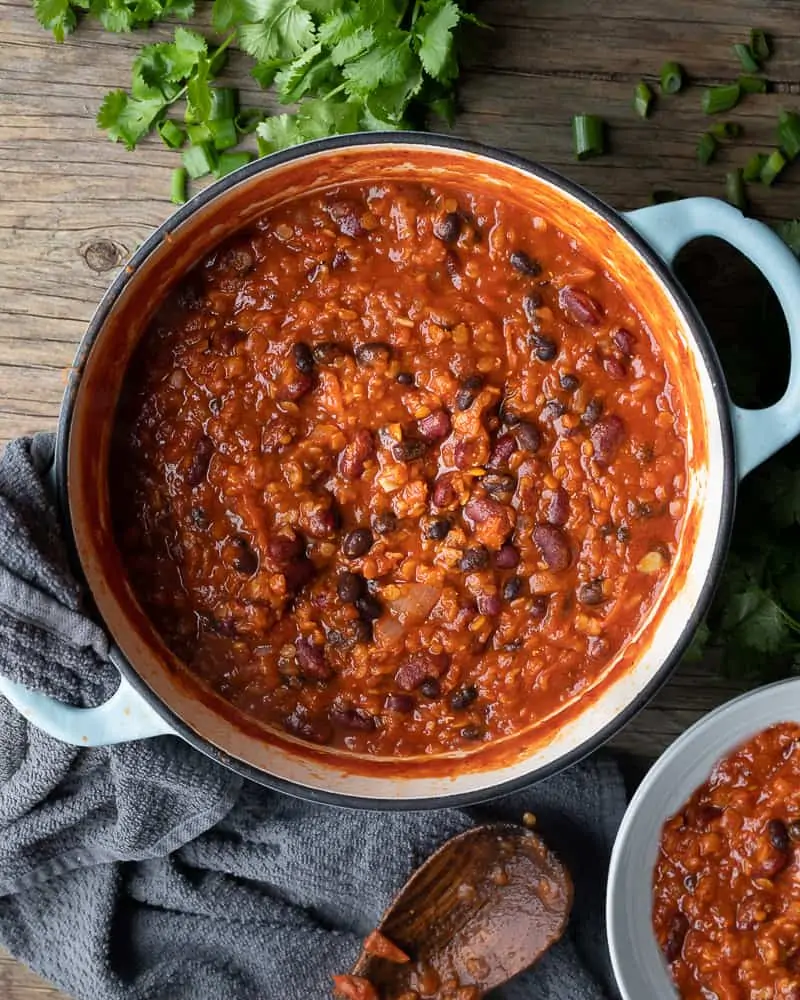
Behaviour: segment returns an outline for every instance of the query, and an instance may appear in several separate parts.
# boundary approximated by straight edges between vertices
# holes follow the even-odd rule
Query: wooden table
[[[778,109],[799,104],[800,35],[796,0],[732,0],[674,0],[668,5],[631,0],[486,0],[481,11],[496,30],[479,38],[462,91],[463,108],[456,125],[458,133],[541,160],[581,182],[621,210],[648,204],[653,188],[671,188],[682,194],[720,195],[724,171],[773,144]],[[88,22],[62,47],[35,23],[28,0],[0,0],[0,321],[0,441],[54,427],[66,369],[94,307],[119,266],[149,232],[169,214],[169,175],[176,157],[153,140],[133,154],[109,142],[94,126],[94,114],[105,91],[128,84],[131,60],[139,44],[168,36],[168,28],[134,36],[110,36]],[[634,83],[642,76],[653,78],[667,58],[679,60],[697,84],[727,82],[738,73],[730,45],[745,38],[753,25],[770,30],[779,43],[768,71],[776,92],[747,100],[734,116],[745,126],[744,139],[707,169],[696,163],[695,142],[707,123],[699,109],[699,90],[659,100],[659,110],[648,123],[636,119],[630,108]],[[614,742],[635,761],[650,760],[696,718],[737,691],[737,686],[717,680],[709,667],[683,666],[651,705]],[[581,165],[572,158],[569,120],[576,111],[600,113],[610,124],[611,154]],[[774,190],[755,192],[754,210],[768,220],[800,215],[800,169],[795,166]],[[0,955],[0,995],[6,1000],[41,1000],[60,997],[12,960]],[[228,74],[250,104],[265,100],[251,84],[245,59],[233,58]]]

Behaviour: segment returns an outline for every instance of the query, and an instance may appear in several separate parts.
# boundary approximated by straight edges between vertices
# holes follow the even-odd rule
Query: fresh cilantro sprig
[[[144,27],[168,17],[187,20],[194,15],[194,0],[33,0],[34,14],[41,25],[52,32],[57,42],[61,42],[76,28],[79,15],[84,14],[98,19],[105,29],[112,32],[127,32],[140,27]]]

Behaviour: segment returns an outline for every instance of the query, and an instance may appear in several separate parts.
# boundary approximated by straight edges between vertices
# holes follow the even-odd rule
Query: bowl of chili
[[[514,156],[449,137],[405,133],[341,137],[303,145],[254,163],[200,193],[145,241],[103,299],[78,352],[64,400],[57,445],[57,484],[80,568],[111,636],[122,685],[101,709],[67,709],[4,681],[3,692],[46,729],[75,743],[119,741],[172,732],[251,779],[297,794],[354,805],[412,808],[478,800],[542,778],[589,753],[627,721],[668,677],[705,611],[725,557],[738,479],[790,439],[800,427],[800,369],[795,359],[784,399],[757,413],[732,406],[709,335],[668,266],[681,246],[702,233],[725,237],[763,269],[784,307],[793,340],[800,329],[799,265],[774,233],[719,201],[695,199],[621,215],[563,177]]]
[[[800,681],[795,679],[766,686],[723,705],[690,728],[662,755],[641,784],[627,810],[614,847],[607,890],[607,928],[615,977],[625,1000],[641,998],[699,1000],[707,996],[766,996],[792,1000],[800,995],[800,978],[797,971],[800,837]]]

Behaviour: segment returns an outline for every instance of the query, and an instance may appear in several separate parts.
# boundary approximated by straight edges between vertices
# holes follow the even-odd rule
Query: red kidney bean
[[[298,663],[303,676],[315,680],[324,681],[328,680],[333,676],[333,672],[326,660],[324,646],[315,644],[308,637],[298,637],[295,644]]]
[[[360,708],[344,708],[335,706],[330,709],[329,717],[333,723],[342,727],[354,730],[369,731],[375,728],[375,718],[365,710]]]
[[[310,717],[302,705],[298,705],[294,710],[284,721],[284,727],[290,733],[302,739],[319,744],[327,744],[332,736],[332,731],[328,722],[324,720]]]
[[[594,448],[594,459],[601,464],[609,464],[614,458],[625,437],[625,426],[620,417],[615,415],[610,415],[599,420],[593,425],[590,435],[591,441]]]
[[[633,355],[635,351],[635,347],[636,339],[633,333],[624,328],[617,328],[612,335],[612,340],[619,350],[625,355],[629,357]]]
[[[451,428],[451,422],[449,414],[443,410],[439,410],[431,413],[427,416],[417,421],[417,430],[421,437],[428,441],[435,441],[443,439],[449,435]]]
[[[555,572],[563,571],[570,565],[571,559],[570,546],[562,529],[556,526],[547,524],[539,524],[533,529],[532,537],[540,552],[544,561],[549,569]]]
[[[603,361],[603,368],[610,377],[615,380],[620,380],[624,379],[627,373],[625,366],[622,361],[615,357],[606,357]]]
[[[494,564],[497,569],[513,569],[520,563],[520,556],[519,552],[515,546],[507,543],[500,548],[494,555]]]
[[[312,580],[316,571],[313,562],[304,556],[282,569],[288,591],[292,593],[296,593]]]
[[[392,353],[392,349],[390,345],[384,342],[379,342],[375,341],[362,344],[358,346],[354,349],[354,355],[357,362],[361,365],[369,367],[381,363],[386,363],[391,360]]]
[[[461,219],[457,212],[451,212],[433,221],[433,232],[435,237],[445,243],[453,243],[458,239],[461,229]]]
[[[522,449],[529,452],[534,453],[538,450],[541,444],[541,434],[538,428],[532,423],[525,421],[520,421],[516,426],[514,431],[518,445]]]
[[[521,250],[515,250],[510,254],[509,261],[514,269],[527,276],[534,277],[540,275],[542,268],[538,261],[531,258],[528,254]]]
[[[466,708],[476,700],[478,696],[477,688],[473,685],[470,685],[459,688],[450,695],[449,702],[452,708],[456,710],[462,710]]]
[[[562,486],[559,486],[551,492],[546,513],[547,520],[551,525],[562,526],[566,524],[569,518],[570,513],[569,494]]]
[[[471,522],[475,524],[482,524],[494,518],[502,518],[505,514],[507,506],[489,497],[472,497],[467,503],[463,510],[464,516]]]
[[[373,545],[374,539],[372,532],[369,528],[357,528],[348,533],[345,537],[342,544],[342,550],[345,555],[350,558],[357,558],[366,554]]]
[[[671,919],[668,928],[664,950],[664,954],[667,962],[671,963],[675,961],[680,957],[685,937],[689,929],[689,924],[687,919],[681,912],[676,912]]]
[[[433,505],[439,508],[446,508],[452,506],[457,503],[458,497],[454,483],[454,473],[444,473],[434,484],[431,498]]]
[[[487,462],[487,466],[492,468],[505,467],[512,456],[517,450],[517,443],[511,433],[504,433],[497,438],[489,458]]]
[[[595,606],[601,604],[604,600],[603,588],[601,580],[593,580],[593,581],[581,583],[577,589],[577,600],[582,604],[588,606]]]
[[[198,485],[205,479],[210,462],[214,452],[214,447],[211,439],[204,435],[196,442],[187,473],[187,481],[190,486],[194,487]]]
[[[300,398],[309,392],[313,386],[313,380],[310,375],[300,372],[296,372],[290,376],[288,381],[280,383],[277,388],[276,397],[279,401],[294,401]]]
[[[449,655],[445,653],[435,654],[423,651],[412,655],[398,668],[395,674],[395,682],[404,691],[413,691],[422,685],[425,680],[432,677],[437,679],[447,671],[450,661]]]
[[[365,232],[360,220],[364,208],[351,201],[343,201],[332,202],[328,207],[328,213],[343,235],[355,238],[362,236]]]
[[[371,431],[365,428],[357,430],[352,441],[348,442],[340,454],[339,469],[342,475],[351,480],[359,479],[363,475],[365,463],[375,456],[375,443]]]
[[[721,817],[724,812],[719,808],[709,803],[705,803],[698,806],[691,816],[687,813],[684,817],[684,822],[692,822],[699,827],[705,829],[713,822]]]
[[[460,470],[468,469],[475,464],[474,457],[476,450],[476,445],[474,441],[470,440],[459,440],[456,444],[454,450],[454,464]]]
[[[581,326],[594,328],[602,323],[604,311],[600,303],[585,291],[571,286],[566,286],[559,291],[559,304],[569,319]]]
[[[498,615],[502,609],[502,603],[500,597],[496,594],[479,594],[476,599],[477,608],[480,614],[490,616]]]
[[[305,374],[310,374],[314,368],[314,359],[310,348],[306,343],[298,341],[293,345],[292,352],[294,362],[297,370]]]
[[[335,508],[329,505],[322,505],[312,509],[308,516],[308,532],[313,538],[322,539],[331,537],[338,531],[339,525],[339,517]]]
[[[229,355],[233,353],[235,347],[246,338],[246,334],[241,330],[237,328],[227,328],[227,329],[216,331],[211,338],[211,346],[213,350],[225,355]]]
[[[384,708],[388,711],[392,711],[407,714],[413,711],[416,703],[412,696],[405,694],[391,694],[386,697],[384,704]]]

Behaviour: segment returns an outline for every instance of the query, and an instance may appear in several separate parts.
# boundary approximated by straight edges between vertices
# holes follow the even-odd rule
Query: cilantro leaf
[[[296,102],[310,90],[327,80],[329,81],[334,70],[329,56],[323,54],[321,45],[317,44],[293,62],[282,68],[275,76],[275,85],[282,103]]]
[[[753,586],[736,595],[728,605],[723,623],[733,631],[732,639],[739,645],[758,652],[768,654],[778,652],[784,645],[790,630],[788,622],[782,609],[772,596],[760,587]]]
[[[260,124],[256,130],[259,154],[264,155],[302,142],[305,138],[302,134],[295,115],[283,114],[272,116]]]
[[[709,645],[712,637],[711,629],[705,620],[701,622],[696,631],[689,646],[684,654],[683,660],[687,662],[696,662],[701,660]]]
[[[418,54],[425,71],[435,79],[448,80],[457,75],[457,66],[453,58],[454,39],[453,31],[460,21],[462,13],[452,0],[427,0],[422,7],[422,13],[414,25],[415,34],[419,44]]]
[[[186,86],[186,95],[187,105],[185,117],[188,122],[205,122],[210,117],[212,106],[212,89],[210,83],[210,66],[209,61],[205,56],[201,55],[198,60],[196,70],[190,77]]]
[[[107,94],[97,114],[97,125],[107,131],[113,141],[123,141],[128,149],[133,149],[139,140],[148,132],[167,105],[162,99],[143,99],[131,98],[121,89]]]
[[[789,247],[796,256],[800,257],[800,218],[795,220],[780,222],[775,227],[777,233]]]
[[[244,51],[263,63],[278,58],[288,60],[298,56],[315,42],[316,29],[312,16],[302,5],[301,0],[260,0],[259,18],[254,22],[242,24],[239,29],[239,42]]]
[[[77,20],[74,10],[69,0],[34,0],[34,13],[40,25],[52,32],[57,42],[63,42],[66,36],[74,30]]]
[[[385,33],[379,41],[363,55],[343,67],[343,75],[346,81],[348,91],[351,95],[364,97],[381,86],[399,84],[414,72],[418,60],[411,49],[409,34],[398,29],[391,29]]]

